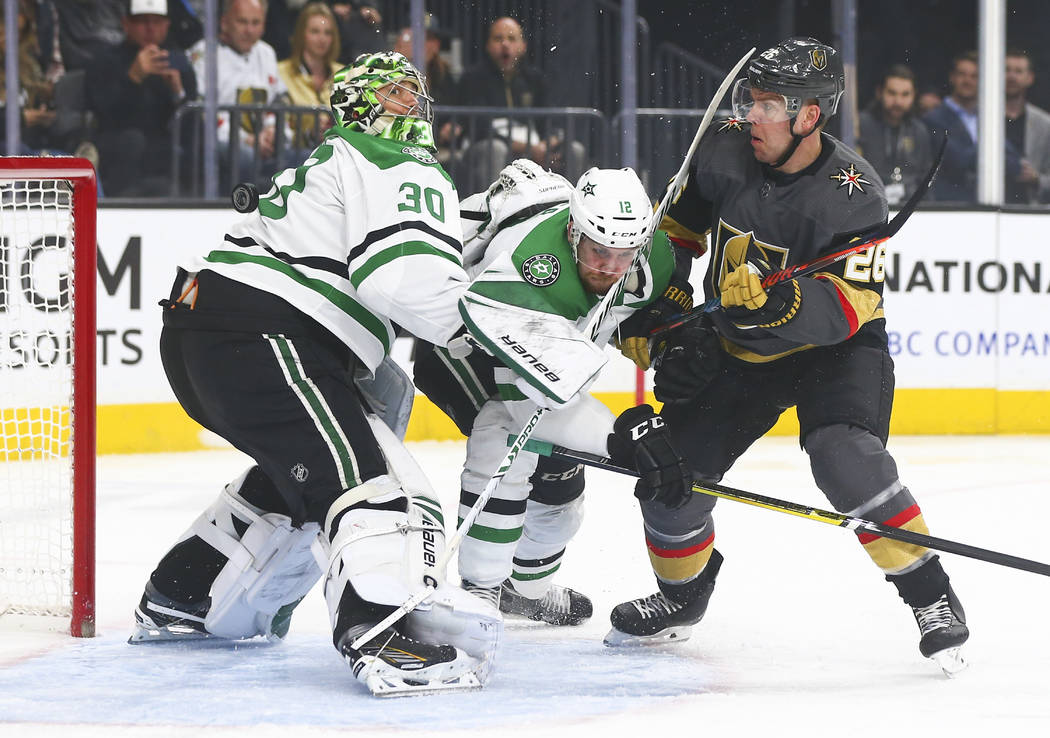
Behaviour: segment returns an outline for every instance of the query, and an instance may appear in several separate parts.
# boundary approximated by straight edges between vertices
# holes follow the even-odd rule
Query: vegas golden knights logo
[[[812,49],[810,53],[812,65],[816,70],[821,71],[827,66],[827,55],[825,50],[821,49]]]
[[[719,267],[718,272],[712,271],[712,277],[720,284],[728,274],[749,260],[766,262],[773,270],[783,269],[787,263],[788,249],[756,239],[753,232],[738,229],[720,219],[714,241],[716,250],[714,258],[718,259]]]

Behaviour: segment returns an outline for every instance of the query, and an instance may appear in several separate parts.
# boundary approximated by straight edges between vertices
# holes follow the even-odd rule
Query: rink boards
[[[1047,214],[942,211],[916,213],[887,249],[885,307],[898,380],[892,432],[909,434],[1050,433],[1050,263],[1040,236]],[[227,226],[239,216],[227,209],[103,209],[98,215],[98,446],[101,453],[200,449],[223,443],[210,437],[184,415],[168,389],[156,349],[161,325],[157,301],[168,295],[177,261],[218,245]],[[610,362],[592,391],[615,410],[634,404],[635,367],[610,349]],[[411,440],[455,438],[459,433],[426,398],[418,398],[409,431]],[[53,354],[20,336],[19,349],[0,352],[0,373],[48,371]],[[17,277],[29,245],[6,240],[4,292],[9,300],[22,299]],[[793,415],[788,412],[772,433],[789,435],[798,429]],[[408,365],[410,344],[399,340],[394,358]],[[702,260],[693,267],[694,284],[699,285],[707,265]],[[0,318],[3,346],[12,331]]]

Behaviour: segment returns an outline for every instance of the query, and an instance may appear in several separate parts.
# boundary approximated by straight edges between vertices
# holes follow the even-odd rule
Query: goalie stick
[[[920,184],[894,217],[886,223],[857,238],[862,239],[839,251],[821,256],[809,261],[772,272],[763,277],[760,285],[765,289],[787,280],[808,275],[821,270],[854,254],[864,251],[884,242],[896,235],[918,206],[931,186],[943,159],[948,138],[945,133],[933,164]],[[720,308],[720,298],[716,297],[664,324],[656,327],[649,332],[649,339],[655,338],[701,317],[705,314]]]
[[[1050,565],[1016,556],[911,531],[860,518],[823,510],[714,483],[694,481],[692,487],[693,492],[717,497],[848,529],[858,533],[866,533],[1029,572],[1050,577]],[[611,459],[537,440],[529,440],[524,449],[542,455],[559,457],[590,466],[638,478],[638,472],[628,467],[616,465]]]
[[[656,230],[672,200],[679,195],[684,185],[690,163],[701,138],[713,119],[716,109],[743,66],[755,51],[753,46],[733,67],[718,88],[701,121],[681,167],[663,195],[649,227],[645,246],[640,249],[633,263],[607,292],[597,307],[585,330],[592,341],[596,339],[606,318],[622,294],[628,277],[646,255]],[[444,553],[433,567],[443,575],[449,562],[496,488],[528,441],[534,429],[546,412],[546,408],[538,406],[523,428],[511,443],[507,454],[446,545]],[[429,583],[404,602],[385,618],[360,636],[351,644],[351,648],[357,649],[429,598],[436,590],[436,585]]]

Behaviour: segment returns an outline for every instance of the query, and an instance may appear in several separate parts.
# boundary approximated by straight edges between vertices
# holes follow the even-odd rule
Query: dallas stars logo
[[[729,130],[734,130],[741,131],[746,123],[745,119],[732,116],[723,120],[721,126],[718,130],[718,132]]]
[[[521,269],[522,275],[526,281],[535,286],[542,287],[549,285],[556,281],[560,273],[560,264],[557,258],[552,254],[539,254],[528,258],[523,263]]]
[[[866,192],[862,185],[872,183],[864,178],[864,174],[855,168],[854,164],[850,163],[848,170],[840,168],[838,172],[829,175],[829,179],[839,181],[838,188],[848,187],[847,196],[851,200],[854,188],[865,194]]]
[[[596,186],[594,183],[589,182],[579,189],[584,196],[589,195],[596,196],[595,190]]]

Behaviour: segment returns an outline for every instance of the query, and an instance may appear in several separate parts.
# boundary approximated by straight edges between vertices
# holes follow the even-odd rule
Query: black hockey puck
[[[257,188],[254,184],[248,183],[240,183],[234,187],[231,193],[231,198],[234,209],[241,213],[249,213],[254,211],[258,207],[259,199],[259,193]]]

